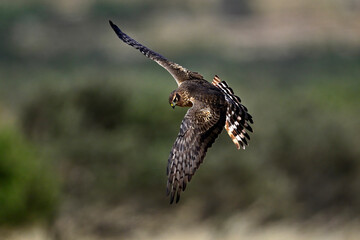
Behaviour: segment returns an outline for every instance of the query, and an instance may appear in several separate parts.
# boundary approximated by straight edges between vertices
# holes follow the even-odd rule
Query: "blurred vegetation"
[[[58,199],[58,184],[56,176],[51,168],[41,159],[33,146],[23,139],[20,133],[13,129],[2,126],[0,129],[0,177],[1,184],[0,191],[0,200],[1,204],[0,211],[0,224],[16,224],[31,220],[35,220],[52,217],[56,208]]]
[[[180,205],[194,200],[201,203],[200,213],[204,218],[224,216],[252,207],[263,213],[265,219],[304,218],[320,214],[336,214],[356,217],[360,216],[360,124],[360,53],[355,44],[348,47],[330,42],[298,45],[284,54],[273,55],[277,50],[254,47],[253,52],[241,52],[242,48],[232,49],[233,33],[248,29],[234,24],[254,20],[262,12],[249,1],[220,0],[221,10],[216,16],[216,5],[204,9],[195,4],[171,4],[160,0],[153,3],[148,2],[84,1],[84,6],[63,8],[46,1],[31,1],[23,6],[1,6],[0,36],[3,40],[0,44],[0,102],[15,115],[14,126],[18,129],[0,131],[0,222],[4,223],[54,214],[57,201],[69,202],[77,207],[99,203],[111,206],[132,202],[149,209],[168,209],[168,200],[165,196],[166,170],[167,157],[179,130],[179,126],[186,109],[171,110],[167,102],[168,95],[176,86],[170,76],[156,64],[145,59],[137,52],[118,41],[106,23],[109,18],[117,20],[121,26],[144,33],[137,39],[141,42],[155,44],[155,49],[182,65],[202,73],[209,81],[215,73],[226,80],[247,106],[255,121],[249,147],[244,151],[237,151],[224,131],[209,152],[205,161],[182,197]],[[223,19],[219,26],[211,26],[218,30],[227,24],[230,35],[213,34],[214,29],[204,29],[198,38],[184,37],[189,46],[168,45],[167,39],[157,42],[161,33],[156,24],[164,24],[161,18],[164,7],[179,18],[195,19],[198,14]],[[35,148],[39,151],[48,161],[39,160]],[[179,33],[171,27],[170,37]],[[56,179],[58,173],[63,185],[59,185]]]

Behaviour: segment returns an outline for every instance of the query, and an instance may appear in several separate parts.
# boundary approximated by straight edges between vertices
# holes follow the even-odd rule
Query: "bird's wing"
[[[194,79],[203,79],[203,76],[196,72],[192,72],[181,66],[166,59],[166,58],[143,45],[139,43],[120,30],[119,27],[110,21],[109,22],[112,28],[117,35],[122,41],[140,51],[142,54],[158,63],[161,66],[167,70],[173,77],[177,81],[178,86],[184,81]]]
[[[222,91],[228,104],[227,107],[226,120],[225,129],[227,130],[228,134],[238,149],[240,149],[241,146],[244,150],[247,143],[248,145],[247,141],[250,140],[250,137],[246,131],[252,132],[251,124],[253,123],[252,116],[248,112],[247,108],[241,104],[240,98],[234,94],[233,90],[229,87],[225,81],[221,81],[219,77],[216,74],[213,80],[212,84]]]
[[[170,202],[172,204],[176,195],[176,202],[179,201],[181,191],[185,190],[186,185],[191,179],[197,169],[198,169],[204,158],[208,148],[213,144],[215,140],[221,132],[225,124],[226,109],[218,109],[215,107],[210,107],[200,103],[195,103],[193,107],[189,109],[184,118],[180,127],[180,131],[174,144],[169,156],[167,170],[168,181],[167,184],[167,195],[170,195]]]

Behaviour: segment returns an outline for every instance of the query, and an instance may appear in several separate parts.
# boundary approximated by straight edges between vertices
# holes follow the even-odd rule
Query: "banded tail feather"
[[[234,94],[233,90],[229,87],[225,81],[221,81],[219,77],[216,74],[213,80],[212,84],[223,92],[226,100],[228,104],[226,115],[226,119],[225,128],[228,134],[238,149],[242,148],[245,149],[245,146],[248,145],[248,140],[250,140],[250,137],[247,131],[252,132],[252,129],[249,123],[253,124],[252,116],[247,112],[247,108],[241,104],[241,99]]]
[[[109,24],[120,39],[125,43],[133,47],[138,50],[144,55],[157,63],[168,71],[173,77],[176,81],[179,86],[183,81],[193,79],[203,79],[203,76],[196,72],[190,71],[178,64],[170,61],[158,53],[157,53],[138,42],[120,30],[121,29],[110,20],[109,19]]]

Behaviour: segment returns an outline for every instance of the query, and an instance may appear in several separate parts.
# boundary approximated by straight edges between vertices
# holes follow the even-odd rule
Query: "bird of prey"
[[[118,26],[109,21],[110,25],[117,35],[122,41],[138,50],[144,55],[157,63],[168,71],[176,81],[178,88],[172,92],[169,97],[169,103],[173,109],[175,106],[184,107],[191,107],[185,115],[180,127],[180,131],[173,146],[168,159],[167,172],[167,195],[170,195],[170,205],[175,199],[176,203],[179,201],[181,192],[185,190],[187,184],[190,180],[203,161],[208,148],[210,148],[224,127],[232,140],[238,149],[244,148],[250,138],[247,131],[252,132],[251,123],[253,123],[252,117],[245,106],[241,104],[240,98],[234,94],[233,90],[223,81],[216,75],[211,83],[205,80],[199,73],[191,71],[169,60],[136,41],[120,30]]]

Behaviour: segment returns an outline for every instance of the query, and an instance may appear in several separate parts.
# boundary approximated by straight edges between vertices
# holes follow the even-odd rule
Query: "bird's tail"
[[[143,45],[136,41],[120,30],[120,28],[111,21],[109,20],[110,25],[119,38],[124,42],[129,45],[140,51],[142,54],[158,63],[161,66],[167,70],[174,78],[178,84],[179,86],[184,80],[188,80],[192,78],[199,78],[200,75],[201,79],[203,77],[199,74],[194,72],[192,72],[181,66],[166,59],[166,58]]]
[[[241,146],[244,150],[246,145],[248,145],[247,140],[250,140],[250,137],[246,131],[252,132],[252,129],[249,124],[253,123],[252,116],[248,112],[247,108],[241,104],[240,98],[234,94],[233,90],[229,87],[225,81],[221,81],[219,77],[216,74],[213,80],[212,84],[221,90],[225,94],[225,98],[228,104],[226,116],[226,120],[225,127],[230,137],[239,150]]]

